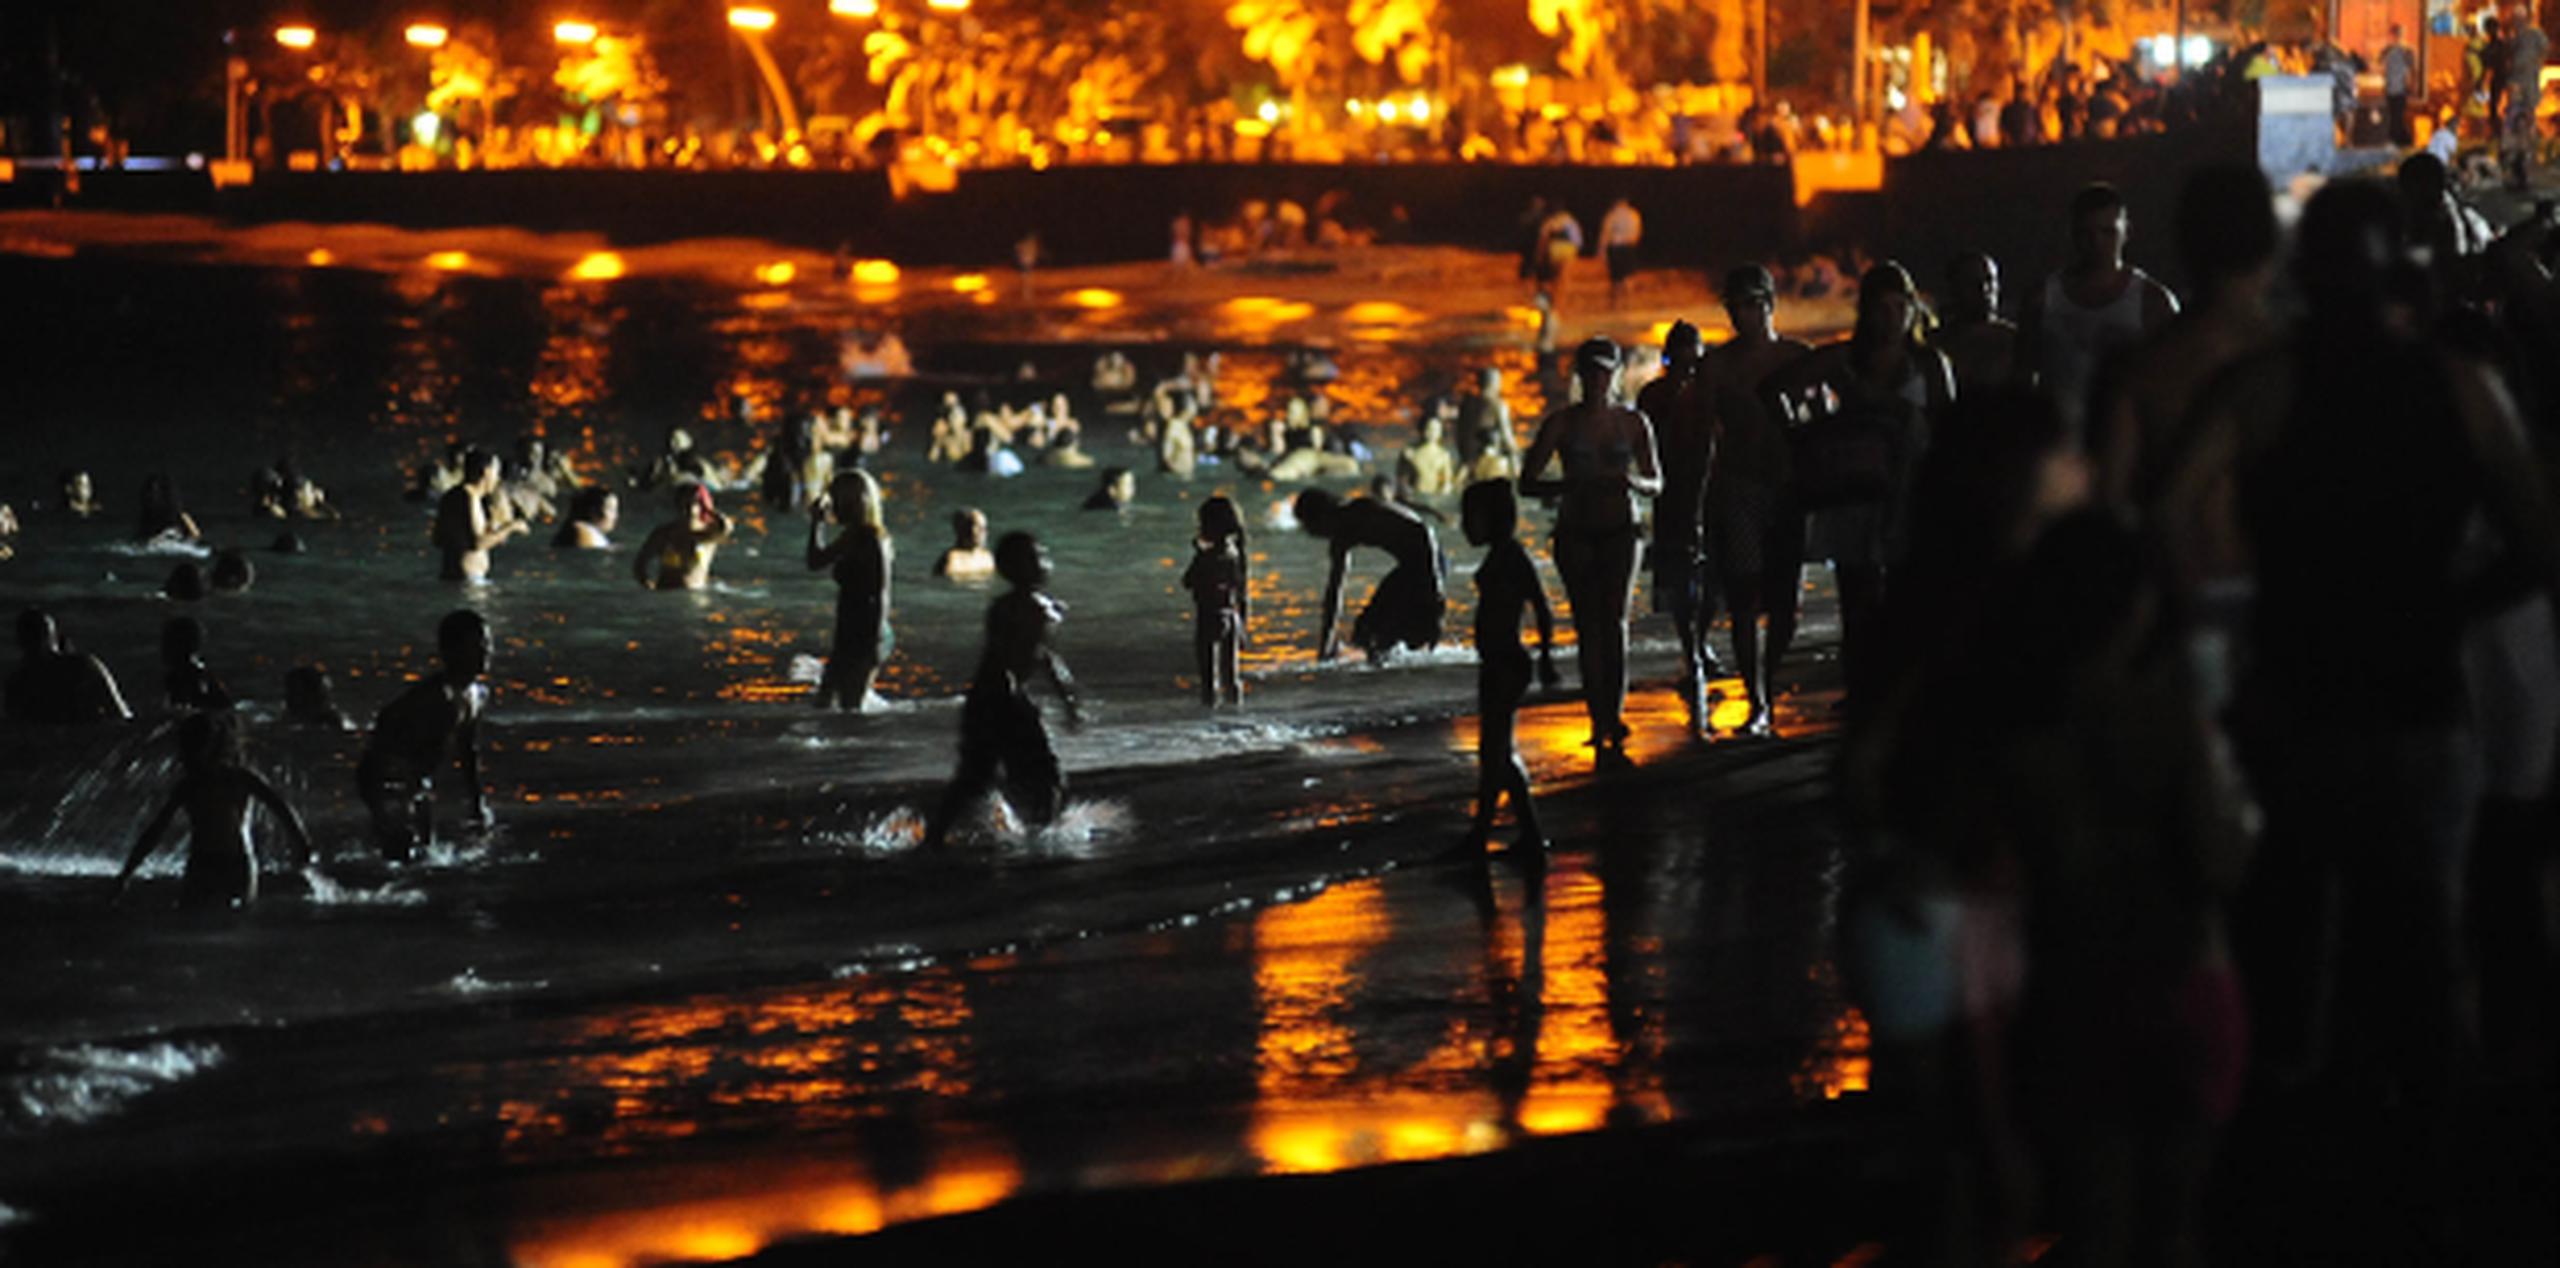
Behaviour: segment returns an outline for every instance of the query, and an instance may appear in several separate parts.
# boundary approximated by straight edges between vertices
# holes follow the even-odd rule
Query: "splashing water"
[[[129,1047],[81,1045],[44,1049],[34,1054],[29,1068],[0,1077],[0,1114],[6,1114],[0,1125],[13,1132],[30,1132],[55,1126],[86,1124],[113,1114],[135,1098],[210,1069],[222,1061],[224,1052],[215,1044],[158,1042]]]

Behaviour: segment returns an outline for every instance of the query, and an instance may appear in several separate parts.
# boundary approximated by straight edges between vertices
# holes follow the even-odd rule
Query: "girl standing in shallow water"
[[[1250,604],[1246,565],[1245,532],[1235,505],[1225,496],[1213,496],[1200,505],[1194,558],[1181,579],[1195,601],[1195,650],[1203,706],[1240,703],[1239,655],[1247,634]]]
[[[1482,859],[1500,799],[1507,793],[1520,831],[1517,854],[1526,866],[1541,866],[1546,844],[1531,796],[1527,772],[1513,741],[1517,709],[1531,684],[1531,658],[1518,637],[1523,606],[1534,613],[1540,637],[1536,679],[1551,689],[1559,679],[1552,657],[1553,617],[1535,566],[1516,537],[1518,506],[1509,481],[1489,480],[1470,485],[1462,495],[1462,527],[1470,543],[1487,547],[1487,555],[1475,574],[1479,597],[1475,631],[1479,662],[1479,761],[1481,774],[1475,822],[1460,854],[1471,859]]]
[[[864,711],[877,699],[872,690],[894,640],[888,621],[893,544],[885,526],[880,490],[868,473],[854,469],[836,476],[828,491],[812,503],[806,563],[811,570],[830,569],[839,588],[833,647],[816,695],[816,705]],[[844,528],[832,543],[822,543],[823,525],[831,519]]]

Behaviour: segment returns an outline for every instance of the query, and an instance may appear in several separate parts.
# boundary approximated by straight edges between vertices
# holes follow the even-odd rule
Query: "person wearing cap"
[[[1682,652],[1681,697],[1693,730],[1704,729],[1707,720],[1705,680],[1721,670],[1704,636],[1714,611],[1703,568],[1701,518],[1705,488],[1714,460],[1713,422],[1702,374],[1706,349],[1698,328],[1683,319],[1673,324],[1663,346],[1664,372],[1638,392],[1637,409],[1655,428],[1663,475],[1663,491],[1654,504],[1652,565],[1654,609],[1673,617]]]
[[[1744,266],[1726,276],[1722,299],[1735,334],[1707,360],[1703,381],[1717,448],[1708,477],[1703,507],[1704,549],[1730,614],[1735,663],[1751,707],[1742,733],[1763,736],[1771,731],[1772,708],[1768,681],[1785,654],[1795,631],[1804,520],[1794,507],[1791,459],[1781,422],[1767,411],[1758,391],[1769,374],[1811,352],[1810,345],[1775,331],[1775,281],[1764,267]]]
[[[733,526],[731,519],[717,510],[709,487],[695,482],[679,489],[678,500],[683,509],[682,518],[658,526],[643,543],[635,559],[634,576],[642,586],[662,590],[701,590],[708,586],[710,568],[718,546],[729,539]]]
[[[1578,669],[1592,726],[1590,745],[1605,752],[1620,752],[1628,732],[1622,716],[1627,687],[1626,654],[1628,613],[1642,548],[1637,498],[1659,496],[1663,485],[1653,429],[1643,413],[1614,399],[1621,361],[1616,343],[1596,336],[1580,345],[1573,360],[1580,398],[1543,419],[1523,463],[1519,487],[1522,495],[1560,499],[1553,539],[1554,558],[1566,587],[1576,633]],[[1561,476],[1549,478],[1546,468],[1561,460]]]

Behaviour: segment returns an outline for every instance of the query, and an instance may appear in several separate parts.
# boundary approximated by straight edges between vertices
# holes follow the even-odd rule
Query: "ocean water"
[[[1739,829],[1750,863],[1704,848],[1680,795],[1627,835],[1654,842],[1634,862],[1570,861],[1487,906],[1402,867],[1462,829],[1473,780],[1473,653],[1455,644],[1386,669],[1311,659],[1325,554],[1279,512],[1293,491],[1209,467],[1187,482],[1153,474],[1079,390],[1098,350],[1126,346],[1151,380],[1192,349],[1222,352],[1221,396],[1256,412],[1280,385],[1289,348],[1209,307],[1034,322],[663,277],[588,284],[474,274],[179,262],[136,249],[0,261],[22,332],[0,348],[8,395],[0,491],[26,522],[0,607],[44,606],[116,671],[144,726],[0,735],[0,921],[15,944],[0,991],[0,1201],[34,1222],[85,1209],[107,1178],[390,1156],[547,1211],[479,1229],[523,1264],[732,1258],[780,1236],[843,1232],[983,1206],[1022,1190],[1347,1166],[1493,1149],[1521,1135],[1675,1116],[1712,1102],[1838,1093],[1858,1049],[1817,946],[1827,880],[1767,829]],[[732,463],[766,438],[733,417],[739,396],[767,409],[881,402],[901,420],[880,470],[897,550],[886,710],[858,717],[810,709],[811,659],[827,653],[834,587],[801,565],[804,520],[724,493],[742,527],[701,594],[656,594],[633,583],[629,550],[670,508],[628,487],[617,552],[554,551],[541,532],[501,548],[486,586],[438,582],[424,505],[401,499],[406,472],[456,438],[501,450],[528,432],[570,451],[590,478],[617,484],[679,423]],[[1044,538],[1069,615],[1058,643],[1092,707],[1088,726],[1057,737],[1074,798],[1058,823],[1034,831],[993,813],[936,856],[915,841],[946,773],[989,590],[928,576],[959,506]],[[204,621],[209,664],[248,705],[252,757],[301,809],[328,860],[235,917],[173,916],[177,851],[164,850],[124,909],[105,908],[107,882],[176,775],[156,699],[159,625],[182,612]],[[351,782],[359,735],[288,727],[278,718],[286,670],[320,663],[359,722],[431,664],[435,621],[467,604],[498,633],[485,767],[500,825],[393,868],[372,857]],[[1077,396],[1096,457],[1140,470],[1140,498],[1122,513],[1077,510],[1096,474],[1040,469],[1006,481],[923,469],[924,406],[941,391]],[[1412,406],[1480,362],[1505,365],[1523,431],[1547,403],[1526,350],[1414,307],[1342,322],[1395,333],[1334,346],[1337,414],[1382,450],[1401,443]],[[1199,500],[1235,496],[1250,522],[1255,615],[1244,709],[1204,712],[1192,696],[1189,603],[1178,582]],[[1677,1041],[1636,1021],[1644,1002],[1754,976],[1772,977],[1745,1030],[1790,1054],[1731,1087],[1666,1074]],[[134,492],[148,471],[172,473],[212,545],[247,547],[260,575],[250,591],[182,606],[158,592],[186,551],[130,541]],[[251,473],[286,453],[332,493],[345,522],[298,526],[309,551],[280,556],[248,506]],[[837,339],[854,324],[902,326],[922,377],[887,389],[837,378]],[[1578,705],[1554,695],[1524,714],[1521,740],[1542,780],[1588,778]],[[1741,867],[1768,907],[1713,933],[1675,919],[1676,901]],[[1666,692],[1635,700],[1640,763],[1684,751]],[[56,471],[92,471],[108,513],[78,522],[50,510]],[[1463,631],[1474,554],[1449,526],[1451,632]],[[1666,672],[1667,627],[1639,626],[1638,677]],[[1529,977],[1543,1012],[1485,1018]],[[1151,1099],[1196,1110],[1127,1122],[1126,1101]],[[1355,566],[1349,611],[1383,569]],[[395,1262],[474,1259],[430,1247]]]

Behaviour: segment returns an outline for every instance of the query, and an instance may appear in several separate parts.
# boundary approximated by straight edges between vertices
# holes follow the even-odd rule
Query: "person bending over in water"
[[[528,524],[518,519],[494,520],[488,502],[499,486],[501,469],[494,454],[474,449],[464,455],[462,483],[446,491],[440,499],[433,535],[442,555],[441,577],[448,581],[485,582],[490,568],[490,551],[500,543],[527,530]]]
[[[1552,614],[1533,562],[1516,537],[1518,508],[1511,484],[1489,479],[1471,485],[1462,493],[1461,524],[1470,543],[1488,548],[1475,577],[1479,598],[1474,633],[1479,656],[1479,791],[1474,824],[1463,849],[1466,855],[1480,860],[1491,835],[1499,800],[1508,793],[1520,834],[1516,850],[1524,865],[1539,866],[1546,846],[1532,798],[1527,772],[1513,742],[1516,711],[1531,683],[1531,661],[1518,636],[1523,607],[1534,613],[1540,638],[1536,679],[1551,689],[1559,679],[1552,658],[1554,631]]]
[[[206,665],[203,655],[206,633],[202,623],[192,616],[173,617],[164,623],[161,642],[161,658],[164,671],[164,700],[170,708],[188,710],[226,710],[234,707],[234,698]]]
[[[478,727],[490,695],[485,679],[492,655],[492,635],[487,621],[473,610],[461,609],[448,614],[437,627],[441,672],[411,685],[378,713],[357,770],[358,790],[371,815],[378,846],[388,861],[407,861],[415,850],[433,843],[433,794],[436,775],[448,759],[459,762],[473,826],[485,830],[493,821],[481,775]]]
[[[1044,825],[1055,819],[1066,785],[1039,708],[1028,693],[1034,676],[1047,676],[1064,702],[1069,727],[1081,725],[1080,708],[1067,667],[1051,647],[1051,636],[1064,615],[1064,605],[1045,592],[1050,563],[1037,538],[1026,532],[1011,532],[995,548],[996,571],[1013,587],[989,605],[983,654],[963,703],[959,767],[924,831],[925,847],[941,846],[954,820],[989,792],[1001,786],[1014,810],[1029,824]]]
[[[131,713],[112,674],[96,656],[71,649],[61,638],[52,615],[42,609],[26,609],[18,616],[17,635],[23,659],[5,686],[5,716],[9,721],[60,725],[129,720]]]
[[[1182,583],[1192,594],[1195,605],[1195,653],[1203,706],[1240,703],[1239,655],[1248,634],[1250,607],[1245,530],[1235,504],[1222,494],[1205,500],[1199,509],[1194,558],[1183,575]]]
[[[975,508],[963,508],[952,513],[951,521],[955,543],[938,558],[933,570],[933,575],[954,581],[969,582],[982,581],[994,575],[996,568],[994,556],[987,549],[988,522],[983,512]]]
[[[619,498],[611,489],[601,485],[588,485],[579,489],[572,497],[569,510],[553,540],[553,547],[588,550],[606,550],[612,547],[611,534],[618,524]]]
[[[634,563],[634,576],[641,585],[659,590],[700,590],[708,587],[710,570],[718,546],[728,540],[734,527],[730,518],[716,509],[710,489],[702,484],[687,484],[678,493],[683,518],[658,526],[643,543]]]
[[[156,848],[173,818],[183,809],[188,818],[188,851],[180,906],[191,909],[245,906],[258,895],[258,868],[248,829],[252,802],[262,803],[283,823],[294,845],[296,868],[308,865],[315,852],[299,814],[268,781],[244,765],[236,715],[226,711],[191,714],[179,725],[177,735],[184,773],[170,798],[146,826],[115,881],[114,896],[120,901],[138,870]]]
[[[1444,604],[1443,564],[1435,533],[1422,518],[1399,505],[1366,498],[1344,502],[1321,488],[1308,488],[1297,495],[1292,508],[1302,527],[1330,544],[1330,566],[1321,610],[1319,660],[1330,660],[1339,655],[1338,626],[1347,561],[1354,548],[1365,546],[1386,550],[1396,563],[1379,583],[1352,627],[1351,642],[1374,660],[1384,661],[1399,646],[1425,650],[1439,642]]]
[[[1629,608],[1642,551],[1636,498],[1657,496],[1663,488],[1653,430],[1643,414],[1613,400],[1620,364],[1619,348],[1603,336],[1582,343],[1574,359],[1581,401],[1547,415],[1522,464],[1520,493],[1563,498],[1553,536],[1554,556],[1565,585],[1577,638],[1578,669],[1592,726],[1590,745],[1603,751],[1620,749],[1629,732],[1622,717],[1627,688],[1626,651]],[[1545,477],[1547,465],[1561,456],[1562,478]]]
[[[888,618],[894,548],[885,524],[880,490],[870,475],[856,468],[835,475],[829,490],[812,503],[805,564],[812,570],[830,569],[839,588],[833,643],[826,669],[816,689],[816,706],[864,711],[877,701],[872,689],[894,641]],[[831,520],[843,528],[833,543],[822,543],[822,527]]]

